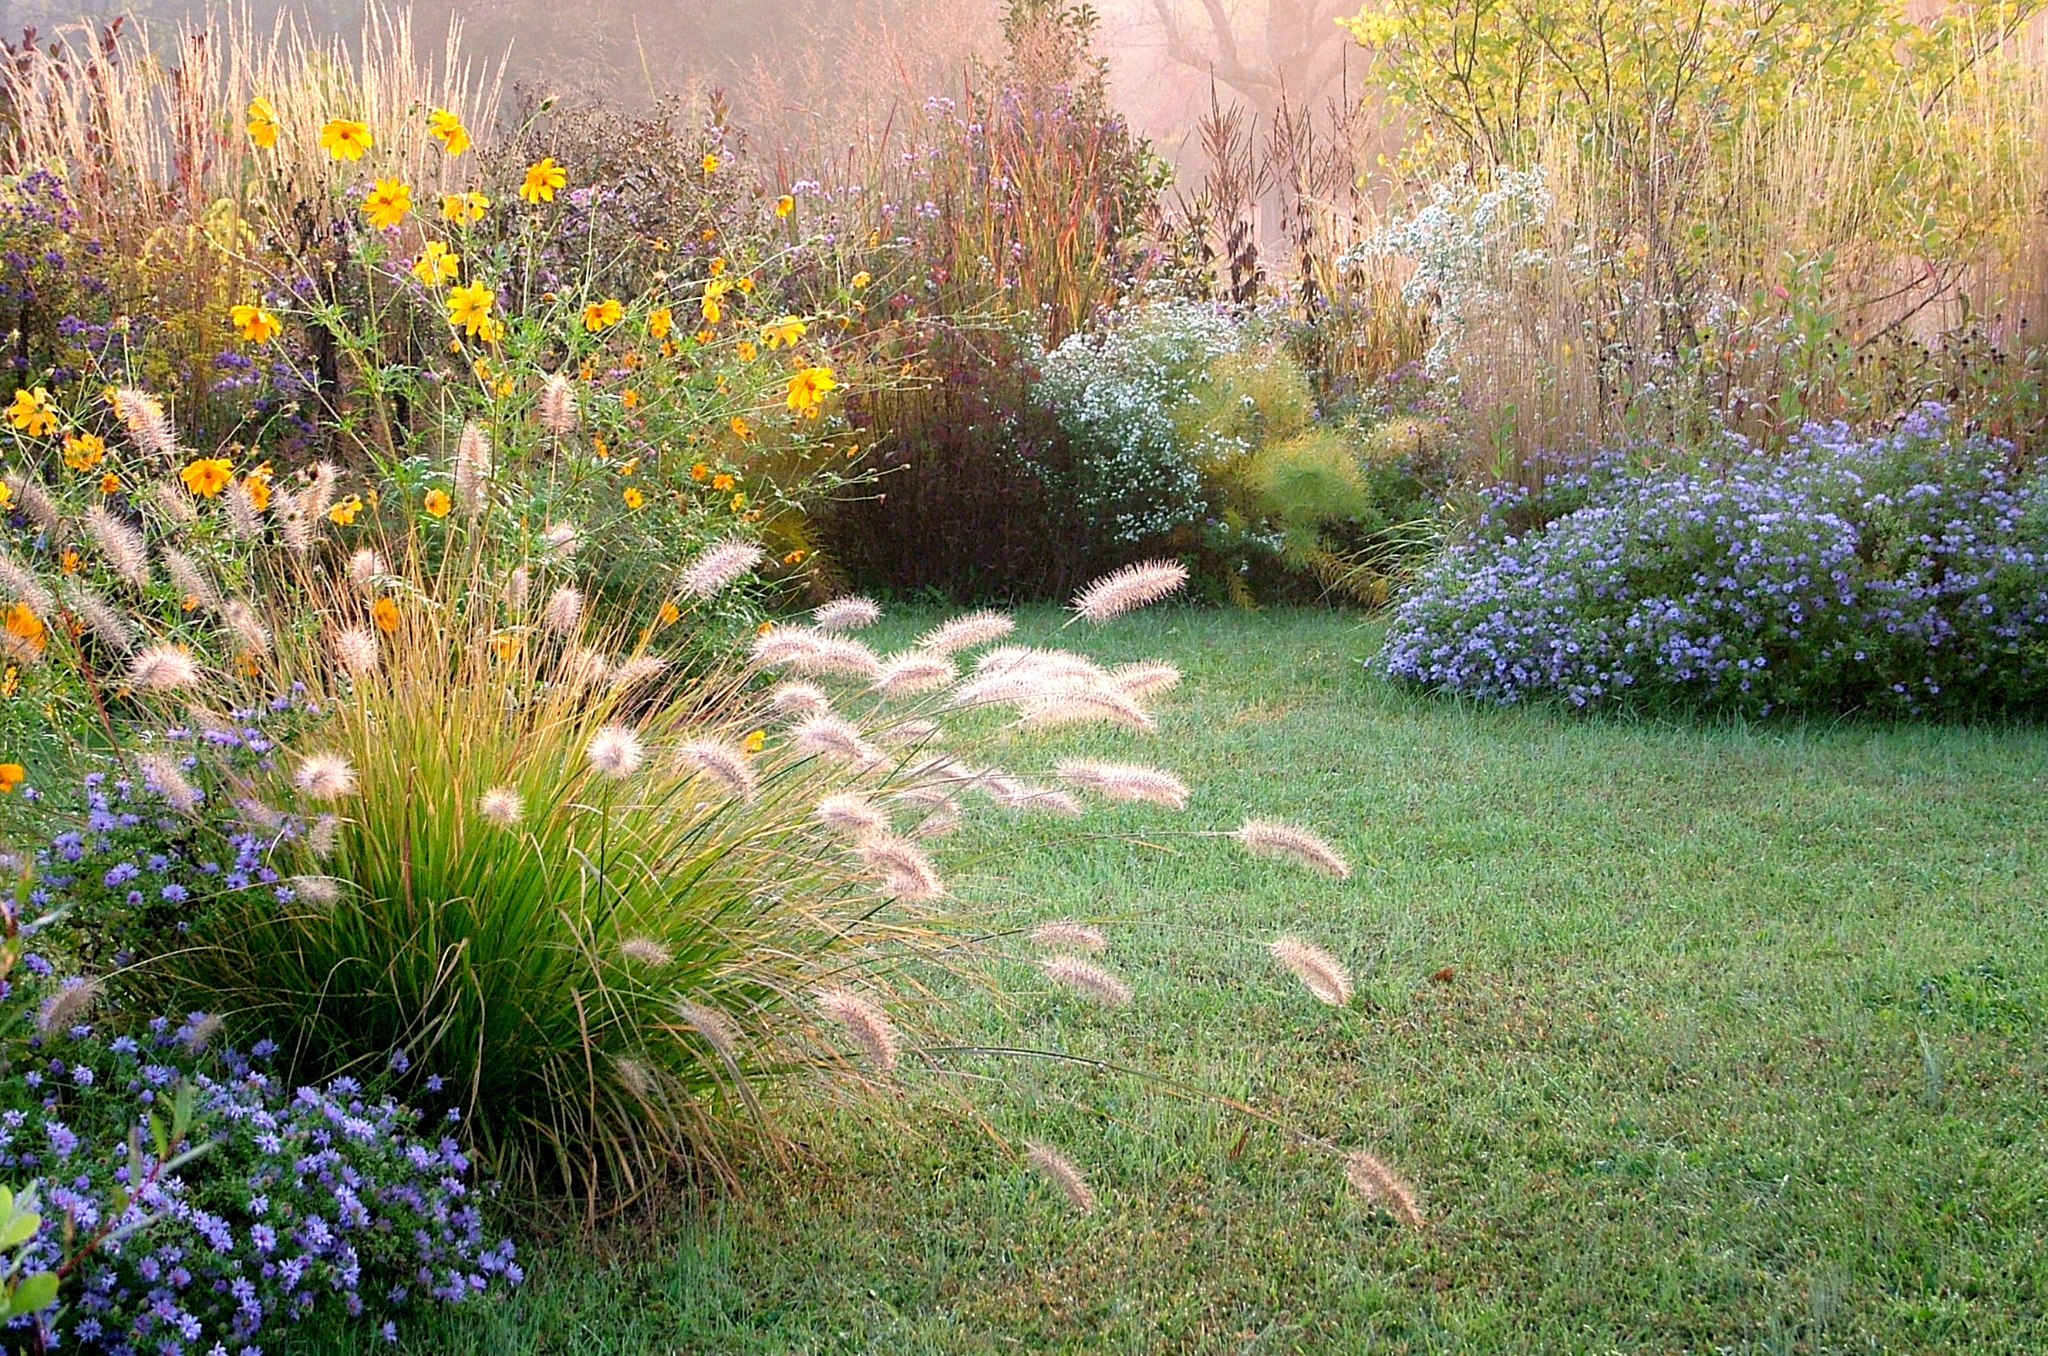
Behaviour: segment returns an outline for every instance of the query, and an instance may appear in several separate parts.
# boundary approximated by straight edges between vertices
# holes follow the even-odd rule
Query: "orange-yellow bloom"
[[[472,337],[483,337],[486,342],[492,342],[495,336],[496,326],[491,314],[496,294],[479,282],[471,285],[452,287],[447,302],[448,316],[451,326],[462,329]]]
[[[412,274],[428,287],[437,287],[454,281],[459,275],[461,256],[451,251],[446,244],[438,241],[430,241],[425,245],[421,254],[412,267]]]
[[[792,377],[789,385],[786,404],[791,412],[805,418],[817,418],[827,393],[836,389],[837,385],[832,368],[819,366],[802,369]]]
[[[194,460],[179,471],[180,478],[189,492],[204,498],[215,498],[233,482],[232,464],[224,458],[205,458]]]
[[[360,496],[351,494],[348,498],[332,505],[327,512],[328,519],[339,526],[352,526],[365,504]]]
[[[627,507],[632,510],[638,510],[644,506],[646,499],[642,491],[636,487],[629,486],[623,491],[622,498]]]
[[[441,215],[444,220],[457,224],[473,224],[481,220],[491,205],[489,197],[480,192],[471,192],[444,194],[441,201]]]
[[[318,142],[334,160],[351,162],[361,160],[373,146],[374,140],[367,124],[360,121],[344,119],[331,119],[322,128]]]
[[[423,507],[427,514],[435,519],[445,518],[452,510],[453,505],[451,497],[445,490],[434,489],[427,492],[424,498]]]
[[[67,467],[82,472],[96,468],[104,458],[106,447],[104,440],[97,435],[90,433],[67,436],[64,441],[63,460]]]
[[[0,763],[0,794],[11,794],[27,780],[27,773],[23,764],[11,762]]]
[[[620,323],[623,318],[623,305],[617,298],[606,298],[601,301],[587,304],[583,312],[583,325],[588,332],[598,333]]]
[[[387,231],[397,226],[413,211],[411,188],[400,180],[379,179],[362,203],[362,211],[374,228]]]
[[[281,333],[281,324],[273,314],[260,305],[243,303],[233,306],[230,311],[230,320],[240,337],[250,343],[267,343]]]
[[[459,116],[446,108],[438,108],[429,113],[428,122],[430,135],[443,143],[446,153],[452,157],[460,156],[472,146],[471,137]]]
[[[649,315],[647,323],[648,335],[657,340],[665,340],[673,328],[673,310],[667,306],[654,311]]]
[[[373,622],[379,630],[388,634],[397,632],[400,624],[400,613],[396,602],[387,596],[379,599],[373,604],[372,611]]]
[[[794,347],[807,332],[807,324],[794,316],[785,316],[771,324],[762,327],[761,332],[763,342],[770,351],[783,347]]]
[[[44,437],[54,432],[59,422],[48,391],[38,385],[32,389],[18,389],[6,412],[9,420],[15,428],[31,437]]]
[[[789,218],[795,210],[795,199],[790,194],[784,194],[777,199],[774,208],[776,215],[780,218]]]
[[[246,110],[246,130],[252,144],[260,149],[271,149],[277,145],[279,137],[279,125],[274,107],[266,98],[259,96],[251,101]]]
[[[520,197],[530,204],[535,205],[552,201],[558,191],[566,187],[567,179],[566,171],[551,157],[546,157],[527,168],[520,192]]]

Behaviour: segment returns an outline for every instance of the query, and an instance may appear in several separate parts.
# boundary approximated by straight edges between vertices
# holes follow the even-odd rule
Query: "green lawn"
[[[1187,672],[1145,754],[1197,786],[1185,818],[1149,811],[962,834],[945,849],[957,888],[1001,924],[1074,913],[1112,931],[1108,962],[1138,990],[1132,1009],[1105,1012],[1053,994],[1023,963],[1007,968],[1008,1007],[968,994],[944,1020],[967,1040],[1059,1047],[1200,1084],[1343,1146],[1369,1146],[1415,1180],[1432,1225],[1405,1231],[1347,1190],[1337,1161],[1204,1101],[1179,1100],[1147,1082],[1034,1062],[954,1065],[998,1082],[943,1082],[885,1118],[821,1114],[803,1128],[813,1164],[697,1210],[677,1203],[656,1223],[534,1255],[532,1282],[510,1302],[411,1327],[402,1350],[424,1353],[1485,1352],[2028,1352],[2048,1325],[2048,939],[2042,931],[2048,741],[2039,730],[1832,725],[1692,726],[1473,709],[1392,692],[1361,667],[1375,635],[1341,615],[1165,611],[1084,639],[1099,658],[1170,657]],[[1319,827],[1353,857],[1357,873],[1340,885],[1171,829],[1232,827],[1249,812]],[[1007,1135],[1061,1145],[1091,1173],[1105,1208],[1077,1218],[959,1110],[963,1097]],[[1262,945],[1283,930],[1315,937],[1353,964],[1361,997],[1344,1013],[1323,1008],[1267,962]],[[1061,748],[1118,746],[1091,735]]]

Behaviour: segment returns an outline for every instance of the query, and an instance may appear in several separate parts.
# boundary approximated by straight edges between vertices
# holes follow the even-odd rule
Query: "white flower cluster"
[[[1469,312],[1493,293],[1486,278],[1500,264],[1503,250],[1544,223],[1554,203],[1542,169],[1496,171],[1492,188],[1482,191],[1472,183],[1468,168],[1460,166],[1449,179],[1431,186],[1429,203],[1412,215],[1395,221],[1354,252],[1353,258],[1394,255],[1411,260],[1415,270],[1403,287],[1403,300],[1412,307],[1428,305],[1433,309],[1434,337],[1423,361],[1430,376],[1452,380],[1455,354]],[[1526,248],[1515,255],[1514,262],[1526,265],[1542,262],[1542,251]]]
[[[1176,418],[1192,403],[1217,359],[1240,348],[1244,337],[1240,322],[1228,310],[1209,304],[1180,301],[1149,304],[1126,312],[1099,333],[1071,335],[1043,358],[1041,393],[1083,456],[1076,470],[1075,508],[1105,525],[1112,541],[1136,545],[1200,521],[1203,510],[1200,467],[1204,461],[1230,450],[1218,435],[1190,436]]]

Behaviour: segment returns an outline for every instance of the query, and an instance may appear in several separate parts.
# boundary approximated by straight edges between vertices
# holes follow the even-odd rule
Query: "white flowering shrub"
[[[1481,190],[1461,164],[1450,177],[1431,186],[1428,203],[1411,215],[1397,220],[1355,252],[1351,262],[1377,256],[1400,256],[1412,261],[1415,270],[1403,286],[1403,301],[1411,307],[1430,307],[1434,336],[1423,361],[1430,376],[1449,379],[1468,316],[1495,292],[1488,278],[1496,276],[1502,253],[1546,221],[1553,203],[1543,169],[1495,171],[1492,187]],[[1515,263],[1540,263],[1541,251],[1526,248],[1514,251]]]
[[[1241,449],[1231,434],[1211,431],[1191,435],[1180,415],[1196,403],[1217,359],[1239,350],[1246,338],[1242,323],[1227,310],[1204,302],[1163,302],[1124,312],[1100,332],[1072,334],[1044,357],[1040,395],[1053,411],[1075,451],[1065,488],[1075,512],[1098,524],[1108,547],[1125,549],[1164,541],[1203,522],[1208,504],[1201,467],[1209,460]]]

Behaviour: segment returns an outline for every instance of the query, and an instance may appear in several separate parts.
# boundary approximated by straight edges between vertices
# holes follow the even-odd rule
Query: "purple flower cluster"
[[[1842,425],[1808,427],[1785,453],[1765,455],[1739,446],[1714,464],[1648,459],[1638,450],[1613,451],[1550,478],[1535,492],[1506,488],[1490,493],[1472,536],[1434,561],[1398,610],[1378,663],[1391,678],[1504,704],[1551,696],[1580,707],[1622,702],[1748,711],[1873,709],[1919,712],[2026,709],[2048,699],[2048,482],[2014,472],[2009,447],[1958,431],[1940,406],[1924,406],[1883,436],[1859,437]]]
[[[467,1181],[470,1162],[452,1138],[419,1135],[417,1114],[387,1099],[370,1099],[352,1079],[289,1091],[262,1067],[272,1052],[204,1054],[214,1021],[198,1013],[181,1023],[157,1019],[145,1039],[99,1037],[86,1025],[32,1041],[0,1116],[0,1177],[36,1191],[45,1215],[40,1231],[18,1255],[26,1270],[63,1270],[62,1308],[10,1323],[7,1347],[171,1356],[218,1350],[258,1352],[257,1339],[278,1326],[327,1312],[374,1320],[419,1302],[460,1303],[520,1281],[512,1243],[490,1239]],[[180,1098],[191,1108],[189,1140],[159,1149],[155,1136]]]
[[[37,911],[63,909],[72,950],[86,963],[123,965],[181,941],[208,903],[228,892],[268,890],[282,903],[292,902],[292,886],[272,862],[315,827],[302,816],[228,794],[228,786],[273,771],[281,743],[322,715],[298,688],[260,706],[233,711],[226,722],[166,731],[161,748],[200,798],[194,814],[173,813],[147,766],[139,775],[86,773],[75,797],[47,795],[42,804],[59,827],[33,856],[36,869],[30,898]]]

